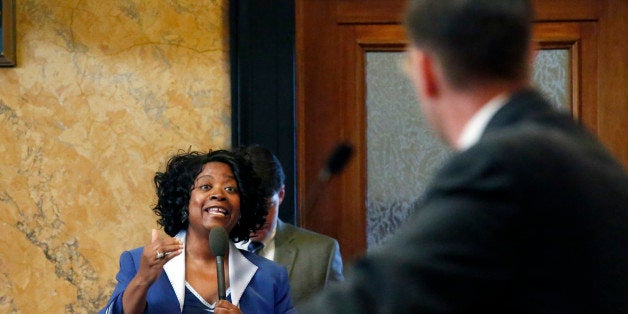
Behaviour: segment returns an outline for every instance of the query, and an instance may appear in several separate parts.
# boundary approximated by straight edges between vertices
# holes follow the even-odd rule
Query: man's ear
[[[432,98],[439,94],[439,82],[438,78],[436,71],[436,61],[433,56],[429,54],[419,50],[417,55],[421,80],[423,84],[422,88],[425,96]]]
[[[279,200],[279,204],[277,205],[281,205],[284,199],[285,195],[285,186],[286,185],[282,186],[278,194]]]

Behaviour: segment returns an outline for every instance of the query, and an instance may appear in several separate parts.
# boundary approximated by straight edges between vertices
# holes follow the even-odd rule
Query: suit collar
[[[296,259],[297,251],[297,247],[291,244],[294,239],[292,230],[291,226],[278,219],[277,224],[275,238],[275,256],[274,260],[278,263],[285,266],[287,270],[289,275],[292,273],[293,266]]]
[[[465,150],[476,143],[480,138],[484,131],[488,123],[497,111],[506,104],[509,94],[503,93],[494,97],[485,104],[468,120],[455,144],[456,149],[461,151]]]
[[[293,241],[292,232],[292,231],[289,225],[283,222],[282,220],[278,219],[277,222],[275,238],[276,246],[279,246],[286,243]]]
[[[231,294],[231,300],[234,305],[238,306],[240,300],[246,288],[257,270],[258,267],[247,259],[235,246],[232,241],[228,241],[230,246],[228,259],[229,263],[229,279]],[[179,302],[180,308],[182,311],[185,293],[185,254],[180,254],[168,262],[164,266],[164,270],[176,295]],[[183,241],[185,253],[186,230],[181,230],[175,237]]]
[[[547,113],[552,111],[552,109],[546,101],[538,92],[531,89],[524,89],[512,94],[506,104],[502,108],[497,111],[493,117],[488,123],[484,132],[483,135],[490,132],[512,125],[536,115]]]

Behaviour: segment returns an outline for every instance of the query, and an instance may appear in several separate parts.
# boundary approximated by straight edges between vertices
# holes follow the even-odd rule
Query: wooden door
[[[396,0],[379,1],[371,0],[296,0],[297,85],[297,125],[298,221],[301,226],[329,235],[339,240],[344,260],[351,260],[366,250],[366,201],[367,175],[365,130],[367,125],[365,106],[365,54],[374,51],[403,51],[406,41],[401,20],[406,1]],[[539,49],[566,50],[569,58],[570,109],[574,116],[599,135],[608,147],[628,165],[627,142],[616,132],[625,132],[623,125],[628,119],[626,108],[626,92],[616,88],[620,84],[626,85],[625,71],[599,72],[604,69],[611,70],[612,66],[604,65],[599,55],[611,50],[611,41],[619,39],[613,34],[622,27],[620,11],[626,12],[626,5],[620,0],[597,1],[593,0],[536,0],[537,20],[534,31],[534,38],[539,44]],[[353,143],[355,152],[346,169],[323,186],[316,185],[319,170],[324,166],[325,160],[336,144],[345,141]],[[626,56],[626,48],[620,53],[610,57],[623,65]],[[315,203],[304,195],[317,195]],[[614,103],[608,100],[620,100]]]

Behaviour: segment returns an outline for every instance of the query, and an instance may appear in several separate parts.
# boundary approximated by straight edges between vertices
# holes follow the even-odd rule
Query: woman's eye
[[[227,186],[229,187],[225,187],[225,190],[228,192],[233,193],[237,192],[237,189],[235,187]]]
[[[211,186],[209,185],[200,185],[198,188],[203,191],[207,191],[211,189]]]

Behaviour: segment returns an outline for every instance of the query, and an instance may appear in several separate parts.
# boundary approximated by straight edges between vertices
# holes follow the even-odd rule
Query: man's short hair
[[[534,15],[530,1],[522,0],[412,0],[409,4],[406,16],[406,26],[410,39],[416,46],[433,52],[441,62],[447,79],[454,87],[463,88],[478,81],[497,80],[511,81],[526,78],[528,65],[527,57],[531,32],[531,24]]]
[[[285,179],[285,174],[281,164],[277,157],[268,149],[259,145],[251,145],[246,147],[241,147],[239,151],[251,164],[254,171],[261,181],[261,186],[264,192],[264,197],[270,197],[274,194],[279,192],[284,185]]]

